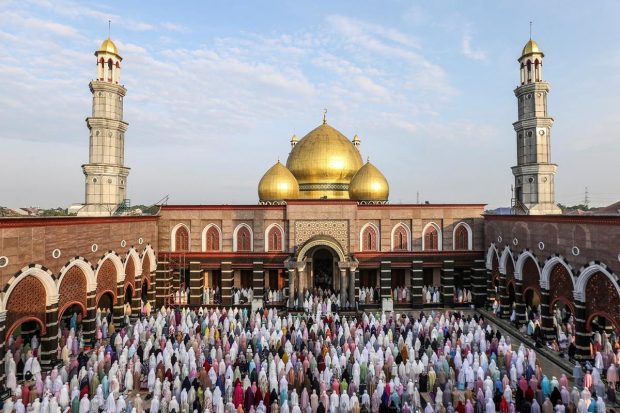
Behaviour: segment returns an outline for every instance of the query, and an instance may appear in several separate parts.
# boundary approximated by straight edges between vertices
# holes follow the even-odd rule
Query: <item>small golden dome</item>
[[[522,57],[525,56],[532,54],[540,54],[544,56],[544,54],[540,50],[538,44],[534,40],[530,39],[526,44],[523,49],[522,52]]]
[[[259,201],[277,201],[287,199],[294,199],[299,198],[299,187],[297,181],[291,172],[282,164],[279,161],[274,165],[264,174],[259,183],[258,188]]]
[[[389,185],[384,175],[372,164],[368,161],[355,175],[351,181],[349,189],[349,195],[351,199],[359,201],[387,201],[389,194]]]
[[[300,197],[317,199],[322,197],[347,199],[349,195],[348,190],[350,181],[363,164],[360,154],[352,142],[330,125],[323,123],[303,137],[292,149],[289,155],[286,166],[299,182]]]
[[[105,52],[114,54],[119,55],[117,46],[115,44],[109,37],[103,41],[98,51],[101,52]]]

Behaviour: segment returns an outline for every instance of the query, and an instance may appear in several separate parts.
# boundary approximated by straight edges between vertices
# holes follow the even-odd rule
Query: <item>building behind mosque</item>
[[[144,301],[156,305],[231,305],[292,307],[303,304],[303,290],[318,287],[339,291],[338,303],[342,309],[380,311],[430,307],[483,307],[498,302],[501,316],[508,319],[514,307],[519,320],[525,320],[527,307],[541,308],[543,334],[550,339],[556,335],[551,316],[560,307],[576,317],[578,357],[589,357],[589,335],[594,329],[620,330],[620,286],[617,275],[620,265],[620,215],[617,207],[590,216],[562,215],[554,200],[554,179],[557,167],[550,157],[552,119],[547,110],[548,83],[543,78],[543,53],[531,38],[518,58],[519,83],[515,91],[519,113],[515,124],[518,163],[512,169],[515,179],[511,215],[484,215],[484,204],[394,204],[389,202],[389,183],[379,166],[361,158],[359,136],[349,139],[325,119],[300,139],[292,137],[289,158],[268,168],[258,184],[258,203],[250,205],[161,205],[154,215],[124,215],[130,169],[124,162],[124,139],[129,125],[123,118],[123,99],[127,91],[121,82],[122,56],[109,37],[96,52],[97,76],[89,85],[93,96],[93,113],[87,120],[90,142],[88,163],[82,166],[85,179],[85,202],[77,217],[33,218],[0,218],[0,357],[4,358],[5,342],[14,334],[41,336],[41,361],[44,368],[54,365],[59,325],[76,312],[87,338],[93,335],[96,308],[109,308],[119,323],[126,311],[136,318]],[[4,365],[0,364],[0,383],[4,383]]]

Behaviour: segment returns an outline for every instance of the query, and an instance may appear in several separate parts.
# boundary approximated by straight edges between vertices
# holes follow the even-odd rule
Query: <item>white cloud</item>
[[[462,46],[461,50],[463,55],[468,58],[474,60],[486,60],[487,56],[485,52],[481,50],[477,50],[473,48],[472,43],[472,37],[469,32],[465,32],[462,37]]]

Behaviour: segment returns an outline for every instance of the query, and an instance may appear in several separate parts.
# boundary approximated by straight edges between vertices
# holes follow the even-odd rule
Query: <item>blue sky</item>
[[[517,114],[514,92],[518,78],[517,58],[528,37],[528,21],[534,20],[533,36],[546,54],[544,75],[551,85],[549,112],[555,119],[552,135],[552,160],[559,164],[556,180],[556,200],[569,205],[582,202],[586,185],[594,205],[606,205],[620,199],[620,176],[616,168],[620,144],[620,76],[620,2],[602,1],[590,4],[574,1],[396,1],[166,2],[7,0],[0,3],[0,177],[1,206],[55,206],[84,201],[82,166],[88,159],[88,131],[84,121],[92,109],[88,83],[95,75],[95,50],[107,34],[107,20],[112,19],[112,37],[123,55],[122,80],[128,90],[125,101],[126,163],[132,169],[128,180],[131,202],[150,204],[169,194],[171,203],[257,203],[256,187],[261,176],[278,158],[285,162],[292,133],[301,137],[321,122],[323,107],[328,109],[328,122],[350,138],[357,132],[362,140],[362,152],[385,174],[391,185],[390,202],[415,202],[418,190],[421,200],[436,202],[481,202],[493,207],[510,204],[511,168],[516,162],[515,136],[512,126]]]

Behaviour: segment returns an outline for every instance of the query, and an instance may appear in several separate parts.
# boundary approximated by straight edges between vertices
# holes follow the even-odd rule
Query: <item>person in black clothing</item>
[[[322,402],[319,402],[319,404],[317,408],[317,413],[325,413],[326,411],[324,406]]]

